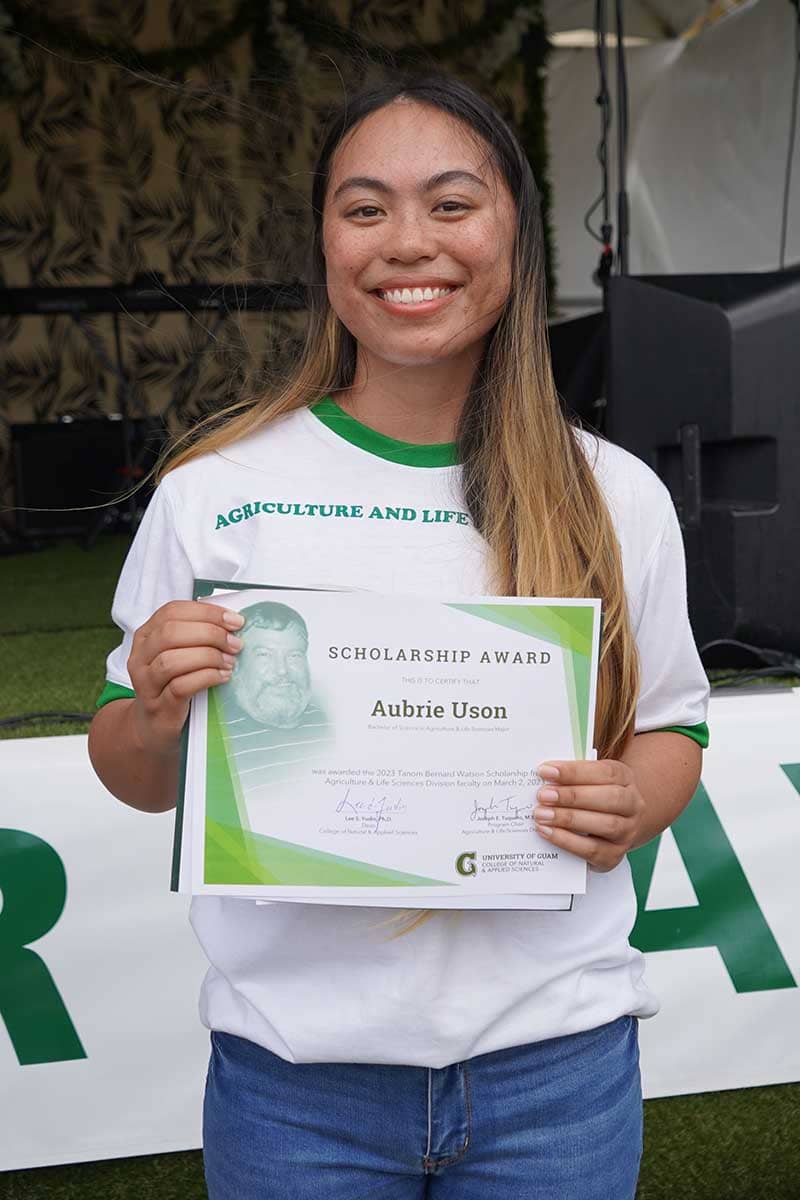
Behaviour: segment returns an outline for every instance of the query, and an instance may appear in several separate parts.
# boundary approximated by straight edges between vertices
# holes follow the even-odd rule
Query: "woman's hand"
[[[217,605],[191,601],[176,601],[164,605],[136,632],[128,662],[128,669],[136,697],[134,711],[136,729],[142,749],[157,754],[173,754],[179,744],[180,734],[188,714],[191,697],[202,690],[230,680],[236,655],[243,644],[233,632],[245,623],[240,614]]]
[[[645,802],[637,786],[633,770],[624,762],[609,759],[594,761],[550,762],[541,765],[537,770],[545,785],[537,793],[538,806],[534,812],[535,827],[538,833],[556,846],[571,852],[584,859],[598,871],[608,871],[617,866],[627,852],[642,842]]]

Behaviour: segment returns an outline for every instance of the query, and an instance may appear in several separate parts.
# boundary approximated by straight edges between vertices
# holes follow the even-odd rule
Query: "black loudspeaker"
[[[603,416],[599,405],[604,389],[604,366],[606,335],[604,315],[600,310],[581,317],[550,323],[549,336],[552,368],[557,389],[567,415],[578,415],[584,424],[596,426]]]
[[[164,427],[160,419],[137,418],[127,421],[98,418],[66,421],[16,424],[11,426],[11,447],[16,513],[16,533],[21,539],[71,534],[88,534],[98,523],[107,528],[131,527],[132,508],[141,512],[153,488],[143,488],[132,507],[121,502],[119,509],[113,507],[114,498],[125,493],[150,470],[163,443]],[[110,505],[104,509],[79,510],[98,505]],[[126,436],[131,440],[128,455],[125,444]]]
[[[608,292],[607,435],[651,465],[670,488],[682,526],[686,548],[690,613],[698,645],[723,637],[798,652],[800,643],[800,267],[789,271],[735,275],[612,277]]]

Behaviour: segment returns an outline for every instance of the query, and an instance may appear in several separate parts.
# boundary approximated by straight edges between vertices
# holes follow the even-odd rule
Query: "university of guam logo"
[[[459,874],[463,876],[472,876],[476,874],[477,870],[476,860],[477,854],[473,851],[461,853],[456,860],[456,869]]]

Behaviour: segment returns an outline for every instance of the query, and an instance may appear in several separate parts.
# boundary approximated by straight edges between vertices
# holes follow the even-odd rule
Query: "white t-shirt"
[[[658,1004],[643,981],[643,957],[627,943],[637,910],[628,863],[624,860],[613,872],[589,874],[588,889],[569,912],[474,911],[439,914],[400,938],[387,909],[285,904],[203,896],[192,899],[191,922],[211,964],[202,989],[201,1017],[209,1027],[248,1038],[291,1062],[348,1061],[439,1067],[483,1053],[595,1027],[625,1014],[652,1016]],[[194,578],[319,588],[344,587],[433,596],[478,595],[488,592],[485,546],[466,513],[451,446],[410,447],[374,433],[326,401],[314,410],[297,411],[256,434],[169,472],[152,499],[121,573],[112,613],[125,638],[108,658],[109,699],[132,686],[125,667],[133,634],[164,602],[191,597]],[[621,547],[625,582],[642,672],[636,732],[673,727],[704,728],[708,688],[688,624],[682,539],[667,489],[646,465],[620,448],[578,433],[609,506]]]

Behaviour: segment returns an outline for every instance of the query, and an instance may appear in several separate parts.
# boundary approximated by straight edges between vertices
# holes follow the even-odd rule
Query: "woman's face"
[[[459,122],[437,109],[401,99],[368,116],[343,140],[333,157],[323,216],[323,239],[330,304],[358,343],[360,352],[393,364],[412,366],[430,364],[468,353],[478,356],[488,332],[496,323],[509,292],[516,217],[514,202],[483,143]]]

